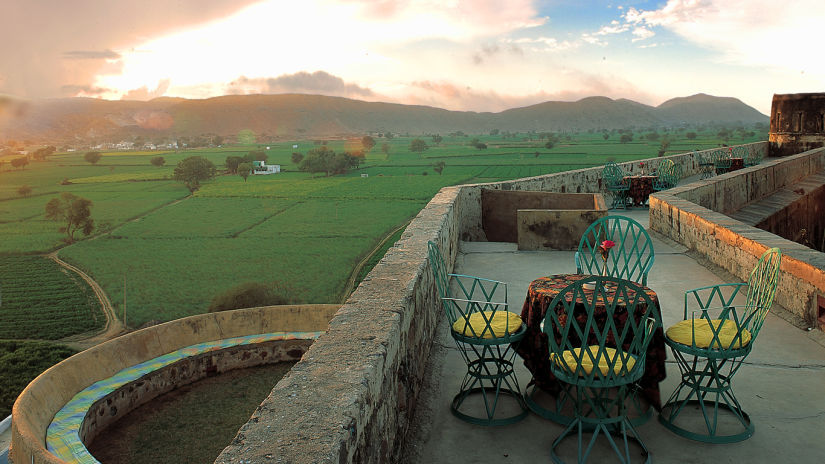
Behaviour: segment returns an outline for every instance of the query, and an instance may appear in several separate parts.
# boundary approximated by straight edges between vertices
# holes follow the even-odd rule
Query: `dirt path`
[[[106,318],[106,323],[103,331],[92,335],[86,334],[77,335],[60,340],[73,348],[80,349],[85,349],[115,337],[125,332],[125,329],[120,321],[116,318],[112,304],[103,290],[92,278],[76,267],[69,264],[61,260],[57,255],[57,251],[45,255],[45,257],[52,260],[62,267],[80,276],[91,287],[101,304],[101,308]]]
[[[372,256],[398,231],[408,226],[412,220],[410,220],[393,230],[378,243],[376,247],[367,254],[356,266],[349,278],[342,293],[342,299],[341,303],[344,303],[348,298],[353,289],[355,282],[361,270]]]

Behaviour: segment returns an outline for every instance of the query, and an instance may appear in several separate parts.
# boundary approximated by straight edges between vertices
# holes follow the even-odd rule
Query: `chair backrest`
[[[562,380],[587,385],[606,386],[629,383],[641,377],[644,369],[646,351],[656,327],[661,326],[661,317],[654,301],[642,288],[632,282],[612,277],[593,276],[575,282],[561,290],[548,307],[542,329],[547,336],[553,374]],[[584,283],[595,283],[595,290],[585,290]]]
[[[670,159],[664,159],[659,165],[656,172],[660,176],[665,173],[669,173],[672,169],[674,165],[674,162]]]
[[[585,231],[581,238],[576,256],[577,272],[596,275],[602,274],[605,267],[607,275],[640,283],[646,286],[648,273],[653,264],[655,256],[652,241],[642,225],[631,218],[617,215],[611,215],[599,219],[590,225]],[[611,240],[617,245],[609,251],[607,262],[604,261],[598,248],[604,240]]]
[[[620,167],[614,162],[607,162],[603,168],[602,175],[606,186],[615,186],[623,183],[624,173]]]
[[[750,274],[748,281],[748,291],[746,301],[746,308],[750,311],[758,312],[750,321],[748,329],[754,338],[761,328],[767,314],[771,309],[777,288],[782,254],[778,248],[770,248],[762,254],[756,266]]]
[[[432,241],[428,241],[428,252],[430,264],[439,294],[439,297],[443,299],[449,296],[448,276],[446,270],[446,266],[440,251],[436,244]]]

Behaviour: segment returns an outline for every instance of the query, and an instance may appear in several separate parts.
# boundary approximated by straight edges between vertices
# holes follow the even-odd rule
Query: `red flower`
[[[602,257],[604,261],[607,261],[610,249],[615,247],[616,243],[611,240],[604,240],[598,248]]]

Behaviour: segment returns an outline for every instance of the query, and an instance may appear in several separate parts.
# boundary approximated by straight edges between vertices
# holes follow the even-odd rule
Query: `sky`
[[[665,1],[509,0],[0,0],[0,94],[31,99],[81,96],[107,99],[146,100],[162,96],[204,98],[230,94],[309,93],[471,111],[498,111],[552,100],[573,101],[590,96],[625,98],[651,105],[698,93],[735,97],[768,115],[773,93],[825,92],[825,64],[821,26],[825,18],[825,0],[669,0]]]

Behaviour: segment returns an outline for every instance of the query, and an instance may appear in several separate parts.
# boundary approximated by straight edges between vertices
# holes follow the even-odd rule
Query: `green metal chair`
[[[630,187],[624,180],[625,174],[621,168],[614,162],[609,162],[603,167],[602,176],[606,191],[611,194],[612,198],[611,209],[626,209],[628,193]]]
[[[747,167],[758,165],[762,159],[762,150],[754,145],[750,145],[746,150],[746,154],[744,158],[744,165]],[[742,147],[743,149],[746,147]]]
[[[732,162],[728,152],[724,150],[714,150],[714,163],[716,174],[723,174],[729,172],[732,166]]]
[[[772,305],[777,286],[782,252],[777,248],[771,248],[762,255],[746,283],[724,284],[689,290],[685,295],[684,320],[666,330],[666,342],[671,348],[681,371],[681,382],[662,409],[658,419],[665,427],[679,435],[693,440],[710,443],[732,443],[748,439],[754,433],[754,426],[733,393],[732,379],[749,353]],[[746,296],[744,305],[734,306],[736,296]],[[697,406],[701,413],[701,421],[691,413],[697,409],[688,406]]]
[[[643,376],[647,349],[656,328],[661,325],[660,315],[655,304],[642,288],[632,282],[614,277],[593,276],[578,281],[561,290],[548,307],[542,328],[547,335],[552,372],[556,378],[570,386],[575,399],[575,418],[554,441],[551,447],[551,457],[556,464],[564,462],[556,451],[564,439],[574,433],[578,440],[577,463],[586,462],[600,435],[604,435],[612,449],[624,464],[630,461],[629,440],[638,443],[650,463],[650,454],[627,415],[627,401],[632,395],[632,385]],[[624,323],[617,323],[613,315],[623,312],[634,317],[619,317]],[[596,315],[596,304],[605,306],[605,315]],[[596,290],[585,290],[584,283],[593,284]],[[587,442],[583,441],[584,433],[593,434]]]
[[[694,156],[697,160],[699,168],[701,174],[699,179],[706,179],[712,177],[714,174],[714,160],[711,152],[707,152],[697,153],[694,149]]]
[[[670,160],[666,160],[659,168],[657,171],[657,178],[654,179],[653,186],[654,191],[660,191],[669,189],[675,187],[681,177],[681,165],[675,164]]]
[[[655,261],[655,254],[651,238],[642,225],[633,219],[625,216],[613,215],[601,218],[590,225],[581,237],[578,249],[574,257],[578,274],[603,274],[628,280],[647,285],[647,276]],[[608,261],[604,261],[598,249],[601,243],[606,240],[610,240],[616,243],[615,247],[609,251]]]
[[[502,425],[514,423],[526,417],[528,410],[523,398],[514,369],[515,352],[510,345],[520,341],[525,336],[526,328],[519,315],[508,311],[506,283],[477,277],[447,273],[443,257],[435,243],[429,241],[428,246],[430,264],[442,304],[447,316],[452,337],[467,366],[467,370],[459,392],[451,402],[451,411],[457,417],[467,422],[479,425]],[[510,395],[517,403],[517,412],[503,417],[495,415],[501,395]],[[466,407],[462,410],[463,403],[472,395],[480,395],[485,414],[471,414]]]

